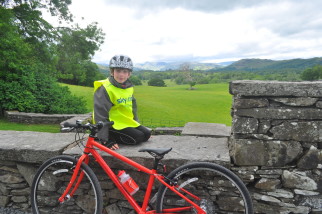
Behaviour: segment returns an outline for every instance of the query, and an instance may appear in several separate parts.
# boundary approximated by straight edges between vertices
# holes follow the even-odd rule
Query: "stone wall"
[[[244,180],[252,195],[256,213],[310,213],[314,214],[322,213],[322,88],[322,82],[232,81],[230,85],[230,92],[233,96],[232,117],[232,126],[229,144],[230,158],[224,142],[220,143],[211,141],[207,138],[195,137],[159,135],[153,137],[150,143],[157,146],[170,147],[177,146],[174,150],[173,156],[169,156],[166,163],[170,168],[174,168],[188,161],[213,161],[230,168]],[[35,135],[25,131],[23,138],[11,133],[6,136],[1,135],[0,148],[0,207],[6,206],[23,210],[29,210],[29,188],[31,179],[40,163],[52,156],[69,151],[68,146],[74,136],[68,134],[57,134],[53,137],[48,133],[44,136],[38,132],[37,136],[40,142],[35,142]],[[114,202],[109,209],[116,210],[126,213],[130,211],[128,204],[121,200],[116,201],[122,197],[107,183],[103,185],[104,192],[109,192],[113,197]],[[141,154],[137,156],[136,151],[140,148],[131,148],[119,152],[128,152],[125,156],[137,158],[143,163],[150,163],[151,159]],[[139,181],[140,175],[137,171],[127,170],[135,180]],[[183,151],[185,142],[194,142],[188,147],[195,152]],[[181,159],[180,154],[186,154],[195,155],[189,160]],[[13,140],[4,141],[9,137],[15,138],[15,144],[10,144]],[[28,137],[36,146],[30,147],[30,143],[26,142]],[[56,147],[52,139],[60,143]],[[216,157],[222,157],[219,162]],[[137,197],[143,197],[139,192]],[[119,167],[116,162],[115,168]],[[67,141],[66,135],[70,137]],[[200,144],[204,140],[204,144]]]
[[[0,171],[2,172],[0,176],[0,207],[9,207],[13,209],[27,211],[25,212],[31,213],[30,206],[30,188],[34,174],[39,166],[37,163],[31,163],[11,161],[0,161]],[[135,213],[116,187],[111,180],[107,178],[106,174],[99,168],[95,165],[91,164],[91,169],[93,169],[100,182],[104,197],[104,201],[110,201],[109,205],[104,208],[112,214],[118,214]],[[141,178],[146,178],[141,173],[127,167],[126,172],[130,174],[132,178],[136,181],[141,188],[135,195],[136,201],[143,201],[144,193],[142,187],[146,186],[147,180]],[[85,185],[81,185],[80,189],[88,187]],[[55,180],[49,180],[46,182],[55,182]],[[87,203],[85,201],[80,203]],[[113,170],[117,170],[114,167]]]
[[[83,120],[85,120],[91,117],[91,113],[81,115],[77,114],[52,114],[32,113],[27,113],[15,111],[5,111],[4,115],[7,120],[11,122],[21,123],[32,124],[59,124],[62,122],[72,118],[77,118]]]
[[[2,207],[17,209],[30,212],[30,200],[29,196],[32,179],[41,163],[52,157],[62,154],[77,156],[82,154],[81,148],[72,144],[75,139],[75,133],[52,133],[34,132],[0,131],[0,213]],[[142,148],[172,148],[172,151],[166,155],[162,161],[167,167],[167,171],[169,172],[185,163],[199,161],[216,163],[230,168],[230,161],[227,138],[217,138],[194,136],[158,135],[153,135],[148,142],[133,146],[121,145],[118,153],[127,157],[151,169],[153,162],[153,158],[146,153],[138,152]],[[128,203],[112,183],[107,178],[105,173],[95,165],[90,165],[100,180],[106,206],[103,207],[112,214],[134,214]],[[110,167],[116,172],[120,169],[125,169],[140,186],[140,191],[134,195],[139,202],[143,197],[143,189],[147,184],[147,176],[131,167],[113,158],[109,155],[103,153],[103,158],[108,162]],[[163,128],[159,131],[177,134],[179,129],[166,130]],[[156,192],[157,188],[153,190]]]
[[[247,182],[254,199],[256,212],[266,213],[322,213],[322,96],[322,82],[288,82],[266,81],[232,81],[230,85],[230,92],[233,96],[232,115],[233,119],[230,143],[230,154],[234,165],[233,170]]]

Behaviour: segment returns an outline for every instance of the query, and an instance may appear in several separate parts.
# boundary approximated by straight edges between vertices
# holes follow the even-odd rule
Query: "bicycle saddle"
[[[171,148],[154,148],[156,149],[151,148],[147,148],[145,149],[140,149],[139,152],[147,152],[151,155],[156,158],[164,158],[162,157],[173,149]]]

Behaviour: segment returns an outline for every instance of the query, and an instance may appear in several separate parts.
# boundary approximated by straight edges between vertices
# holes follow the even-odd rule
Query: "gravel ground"
[[[32,213],[25,212],[18,210],[17,210],[10,208],[6,208],[0,207],[0,214],[30,214]]]

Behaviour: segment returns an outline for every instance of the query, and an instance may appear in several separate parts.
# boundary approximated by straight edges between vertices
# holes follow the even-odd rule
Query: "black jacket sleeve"
[[[100,121],[105,122],[109,121],[109,112],[111,108],[113,105],[104,86],[102,86],[96,90],[94,94],[94,120],[96,123]],[[108,127],[104,127],[98,132],[97,137],[100,139],[104,141],[107,141],[108,139]]]

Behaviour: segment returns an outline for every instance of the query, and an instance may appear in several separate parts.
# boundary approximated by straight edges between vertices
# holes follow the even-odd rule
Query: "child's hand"
[[[114,142],[103,142],[102,144],[106,146],[106,147],[111,149],[114,150],[119,149],[119,148],[118,144],[113,141]]]
[[[119,149],[119,148],[118,144],[114,144],[109,147],[109,148],[113,150],[115,150]]]

